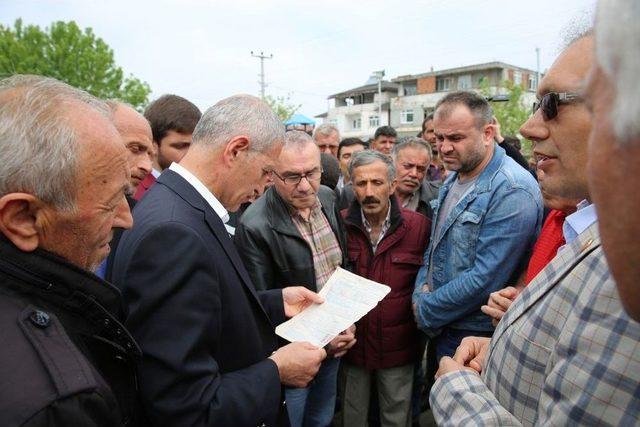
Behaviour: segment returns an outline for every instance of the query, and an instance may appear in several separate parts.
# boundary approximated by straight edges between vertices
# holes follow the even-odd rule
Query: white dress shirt
[[[172,163],[169,168],[171,170],[175,172],[185,179],[205,200],[217,214],[225,225],[229,218],[228,212],[211,191],[194,175],[186,169],[177,163]]]
[[[594,203],[593,205],[586,199],[577,204],[577,211],[572,214],[567,216],[563,225],[563,235],[567,244],[571,243],[574,239],[591,225],[597,221],[597,216]]]

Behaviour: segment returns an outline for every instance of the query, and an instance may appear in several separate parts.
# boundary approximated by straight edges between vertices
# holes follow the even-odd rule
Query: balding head
[[[112,111],[114,124],[122,139],[124,145],[128,152],[127,161],[130,171],[132,189],[136,189],[140,183],[151,171],[153,154],[152,135],[152,131],[149,123],[145,117],[130,106],[121,102],[107,101]]]
[[[110,119],[111,115],[105,103],[84,92],[53,79],[34,76],[14,76],[0,82],[0,98],[2,105],[0,112],[0,232],[20,250],[30,252],[38,248],[49,251],[86,270],[94,270],[108,254],[113,227],[130,228],[132,220],[124,195],[129,186],[129,173],[126,163],[126,151],[117,132]]]

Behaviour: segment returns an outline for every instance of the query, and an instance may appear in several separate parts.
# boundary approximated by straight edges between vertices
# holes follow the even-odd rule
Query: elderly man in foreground
[[[108,106],[92,96],[53,79],[33,76],[13,76],[0,82],[0,254],[0,417],[2,425],[45,425],[52,426],[137,425],[136,385],[134,363],[140,354],[138,347],[123,325],[119,290],[91,274],[109,253],[109,245],[114,227],[129,228],[133,222],[124,196],[129,184],[126,150],[111,121]]]

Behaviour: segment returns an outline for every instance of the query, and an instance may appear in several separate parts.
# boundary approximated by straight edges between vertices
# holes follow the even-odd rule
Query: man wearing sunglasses
[[[538,88],[539,100],[533,114],[520,130],[523,135],[533,141],[539,169],[540,185],[546,193],[561,197],[583,199],[576,213],[567,216],[563,232],[567,243],[516,299],[502,318],[492,338],[467,337],[461,344],[453,358],[442,358],[430,401],[438,425],[486,425],[636,425],[640,408],[640,397],[637,392],[640,381],[640,362],[637,356],[637,344],[640,340],[640,325],[625,314],[608,269],[600,243],[597,221],[587,186],[587,142],[593,118],[579,94],[591,64],[593,38],[586,34],[570,44],[552,66]]]
[[[236,230],[235,241],[254,284],[259,290],[276,289],[294,284],[306,286],[316,292],[320,290],[337,267],[346,265],[346,238],[343,225],[337,209],[335,191],[320,185],[322,171],[320,157],[320,150],[309,135],[300,131],[290,131],[285,134],[285,143],[272,174],[273,186],[245,211]],[[353,330],[348,330],[328,345],[329,356],[323,363],[312,385],[306,388],[286,388],[285,393],[288,411],[292,427],[307,425],[320,426],[329,425],[333,416],[337,386],[338,357],[342,355],[355,343]]]

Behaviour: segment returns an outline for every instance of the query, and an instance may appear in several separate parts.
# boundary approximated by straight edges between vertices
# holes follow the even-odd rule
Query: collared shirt
[[[369,222],[366,218],[361,208],[362,222],[369,236],[372,248],[374,255],[380,242],[390,227],[391,223],[390,219],[391,203],[389,206],[386,217],[382,225],[380,232],[376,241],[371,238],[372,227]]]
[[[567,244],[569,244],[580,234],[590,226],[597,221],[597,216],[594,204],[590,203],[588,200],[584,200],[577,204],[577,211],[572,214],[567,216],[563,225],[563,235]]]
[[[344,176],[341,174],[339,177],[338,181],[336,185],[336,189],[338,190],[342,190],[344,188],[345,184],[344,180]]]
[[[161,172],[162,171],[159,171],[154,168],[152,168],[151,173],[153,177],[157,179],[160,176]]]
[[[194,175],[185,168],[177,163],[172,163],[169,168],[171,170],[175,172],[185,179],[206,201],[225,224],[229,219],[229,215],[227,211],[210,190]]]
[[[322,211],[321,205],[318,199],[315,205],[312,209],[308,220],[301,216],[298,211],[292,212],[291,217],[294,224],[299,232],[310,248],[312,252],[316,282],[316,288],[319,292],[329,278],[342,263],[342,252],[338,241],[327,219]]]
[[[411,194],[408,198],[406,198],[402,204],[402,207],[415,212],[417,209],[419,204],[420,198],[420,186],[416,191]]]

